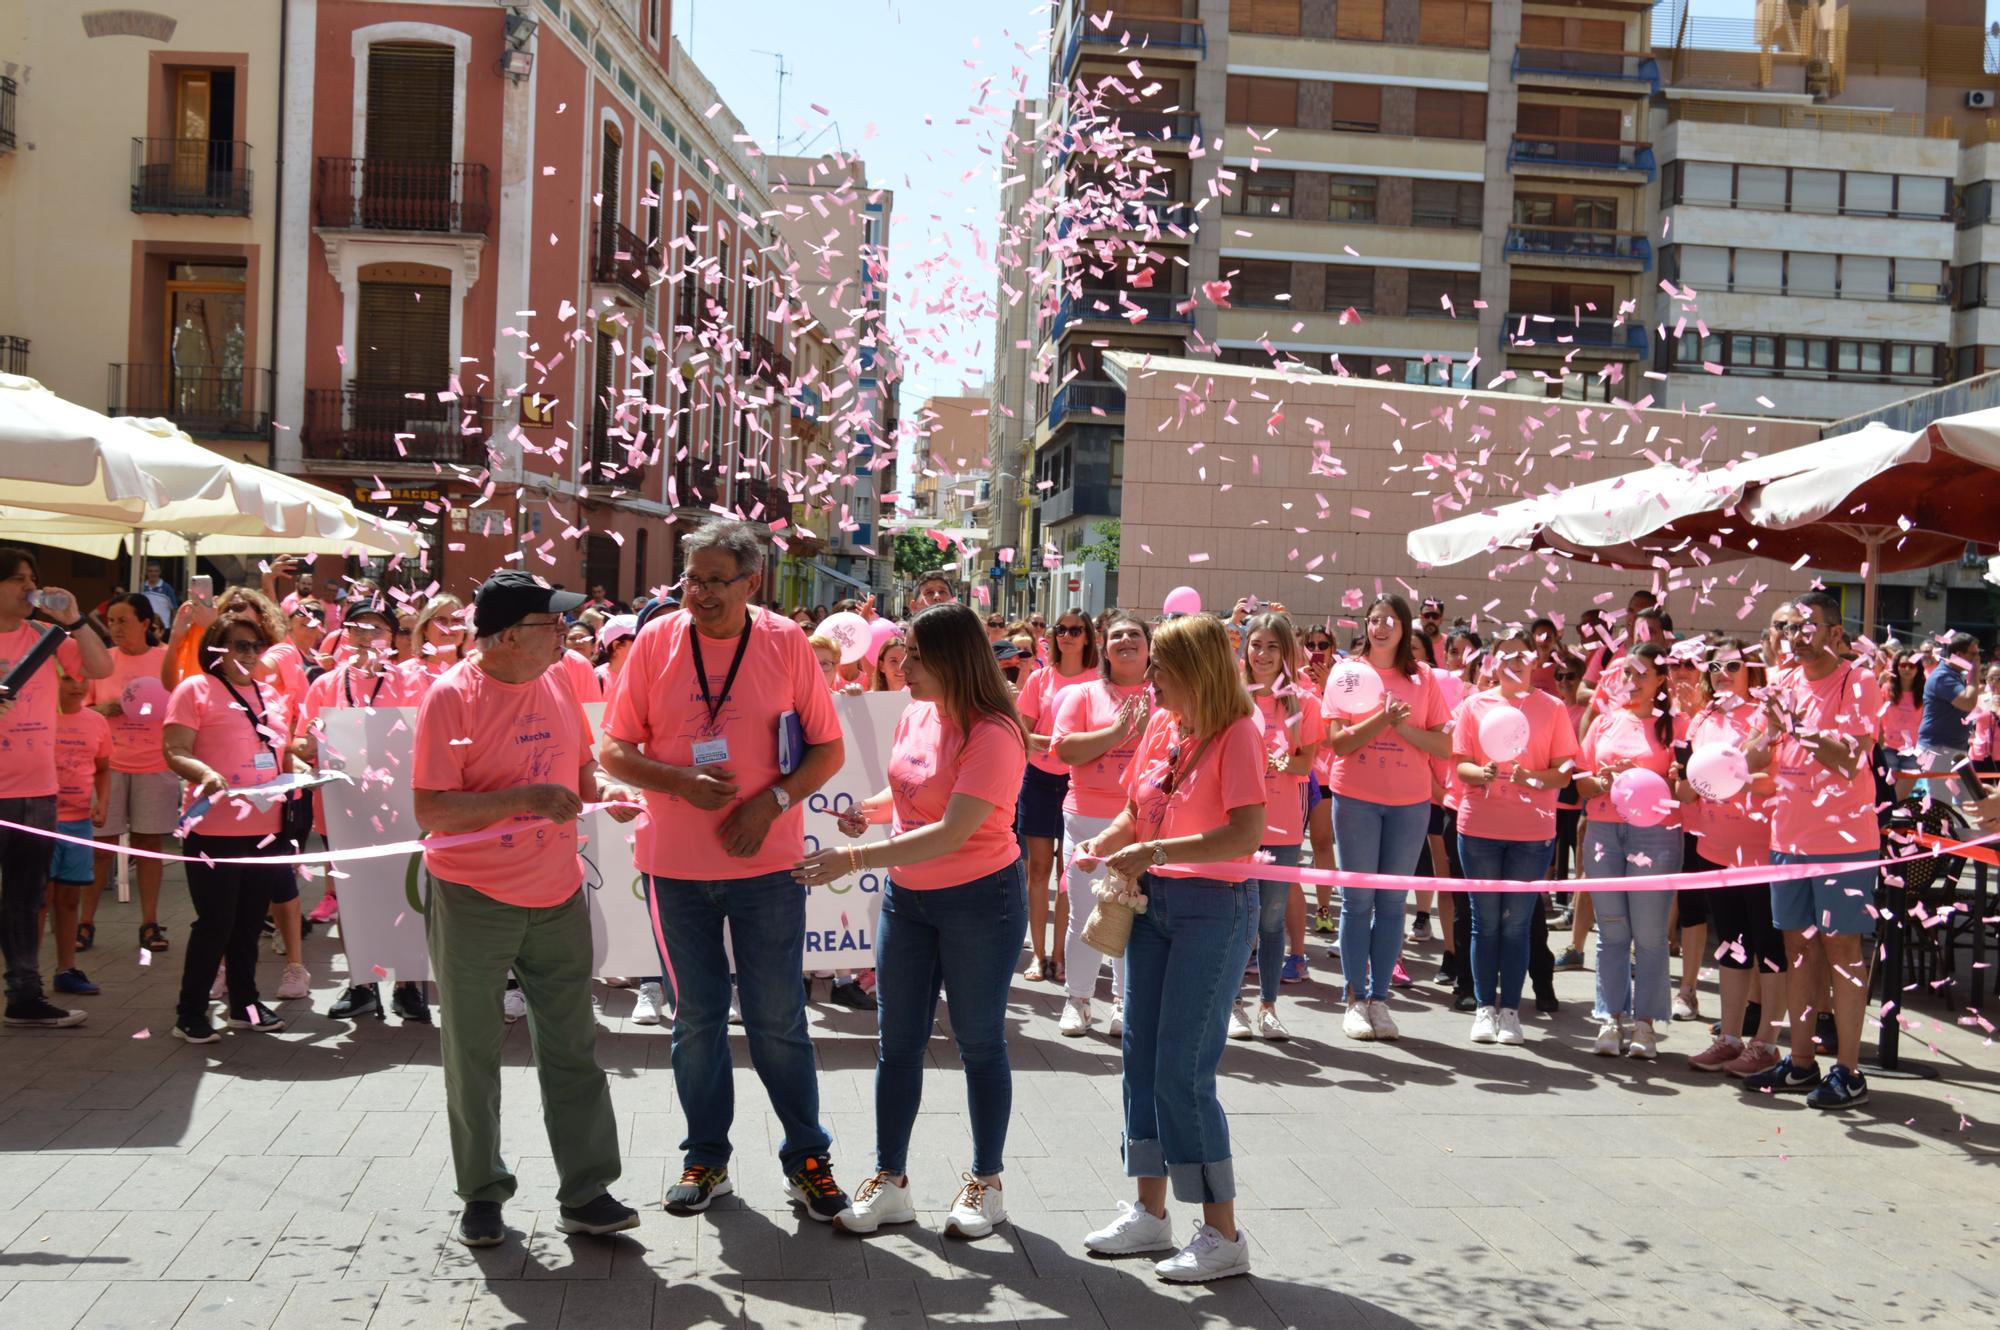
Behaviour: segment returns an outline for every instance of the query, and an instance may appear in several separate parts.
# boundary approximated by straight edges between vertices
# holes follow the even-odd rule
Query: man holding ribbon
[[[645,790],[649,818],[639,827],[635,858],[646,879],[649,911],[676,1000],[671,1063],[687,1124],[683,1174],[663,1199],[674,1214],[698,1213],[731,1188],[732,1062],[727,1035],[732,955],[750,1056],[783,1127],[780,1157],[789,1195],[815,1220],[829,1223],[849,1205],[828,1165],[829,1135],[820,1121],[815,1059],[807,1029],[803,967],[806,889],[789,870],[806,855],[802,806],[843,764],[840,724],[818,664],[800,626],[779,614],[750,608],[761,599],[765,553],[761,537],[748,522],[718,520],[683,538],[682,609],[656,617],[639,631],[605,712],[605,770]]]
[[[563,649],[563,614],[581,604],[581,595],[557,592],[523,571],[496,571],[478,591],[473,618],[480,653],[450,669],[432,685],[417,714],[412,781],[416,822],[440,843],[425,849],[425,866],[433,880],[424,926],[441,1004],[441,1047],[457,1193],[467,1203],[454,1236],[469,1247],[498,1245],[506,1235],[501,1210],[518,1186],[500,1151],[501,1059],[506,1029],[502,995],[510,970],[524,990],[549,1142],[559,1178],[557,1227],[564,1233],[605,1234],[637,1226],[637,1214],[606,1190],[621,1172],[618,1136],[606,1075],[595,1060],[596,1019],[590,996],[593,946],[575,823],[586,801],[638,802],[636,792],[600,779],[587,718],[556,662]],[[622,822],[637,816],[634,806],[615,813]]]

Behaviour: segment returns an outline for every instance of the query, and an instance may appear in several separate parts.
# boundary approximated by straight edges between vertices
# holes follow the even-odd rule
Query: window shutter
[[[1623,23],[1611,20],[1584,19],[1579,21],[1575,45],[1585,50],[1599,52],[1624,52],[1625,28]]]
[[[1380,85],[1336,83],[1333,87],[1333,120],[1335,128],[1368,132],[1378,132],[1381,124],[1381,89]]]
[[[1418,88],[1415,94],[1415,134],[1420,137],[1463,139],[1485,137],[1485,94],[1468,94],[1455,91]],[[1525,105],[1521,107],[1524,119],[1529,108]]]
[[[1420,0],[1418,42],[1423,45],[1469,48],[1485,47],[1488,43],[1490,27],[1490,4],[1461,0]]]
[[[1339,0],[1335,14],[1335,38],[1349,40],[1382,41],[1384,37],[1384,0]]]
[[[1523,14],[1520,44],[1524,48],[1537,49],[1559,48],[1564,45],[1564,21],[1559,17]]]
[[[1291,285],[1291,265],[1286,262],[1261,260],[1244,260],[1239,264],[1237,274],[1233,281],[1236,293],[1235,302],[1245,306],[1271,306],[1283,303],[1277,297],[1289,293]]]
[[[1248,124],[1260,127],[1292,127],[1298,123],[1298,81],[1294,79],[1266,78],[1250,79],[1248,114]]]
[[[1375,269],[1370,266],[1343,264],[1328,264],[1325,269],[1325,287],[1324,308],[1329,311],[1343,311],[1350,307],[1362,313],[1372,312],[1374,305],[1374,287]]]
[[[366,154],[369,159],[433,164],[450,162],[455,75],[453,51],[447,47],[417,43],[380,43],[369,46],[367,79]]]
[[[1226,76],[1225,119],[1230,124],[1249,124],[1250,82],[1249,76],[1230,75]]]
[[[363,385],[434,391],[446,388],[450,376],[449,338],[451,294],[450,286],[362,282],[357,313],[356,382]],[[411,416],[424,414],[418,403],[410,402]]]
[[[1230,0],[1230,29],[1235,32],[1296,36],[1301,34],[1301,0]],[[1173,7],[1172,17],[1179,17],[1178,0],[1169,0]]]

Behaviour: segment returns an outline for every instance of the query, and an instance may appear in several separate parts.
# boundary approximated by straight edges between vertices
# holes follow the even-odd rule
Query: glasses
[[[1044,619],[1037,617],[1029,621],[1032,626],[1038,629],[1046,629],[1046,623]]]
[[[718,594],[728,587],[747,579],[751,575],[746,572],[727,578],[702,578],[685,574],[679,583],[684,590],[697,595],[711,595]]]
[[[1085,634],[1086,630],[1082,625],[1058,625],[1053,631],[1054,635],[1058,637],[1081,636]]]
[[[523,629],[546,628],[552,627],[557,628],[563,627],[563,620],[558,616],[540,620],[530,619],[524,619],[517,622],[514,627]]]
[[[1581,674],[1574,672],[1558,672],[1553,676],[1558,683],[1563,683],[1578,682],[1582,678]]]
[[[1800,632],[1807,626],[1803,623],[1785,622],[1775,622],[1770,625],[1771,631],[1783,636],[1795,635]]]
[[[225,643],[225,650],[232,654],[240,656],[257,656],[264,650],[264,643],[259,639],[235,639]]]
[[[1710,673],[1736,674],[1742,672],[1746,667],[1745,662],[1738,660],[1711,662],[1707,668]]]

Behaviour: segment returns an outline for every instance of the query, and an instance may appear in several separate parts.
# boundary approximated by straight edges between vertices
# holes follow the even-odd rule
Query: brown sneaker
[[[1689,1064],[1691,1068],[1704,1072],[1721,1072],[1744,1053],[1744,1047],[1741,1041],[1717,1036],[1708,1048],[1690,1057]]]
[[[1781,1053],[1773,1046],[1753,1040],[1746,1043],[1740,1055],[1722,1068],[1726,1075],[1735,1078],[1747,1078],[1776,1066],[1781,1061]]]

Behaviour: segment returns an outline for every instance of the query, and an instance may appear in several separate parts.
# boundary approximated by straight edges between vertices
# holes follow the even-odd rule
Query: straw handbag
[[[1128,946],[1134,918],[1147,909],[1147,900],[1137,883],[1109,873],[1105,879],[1092,886],[1096,902],[1082,931],[1083,940],[1105,957],[1113,959],[1122,958]]]

